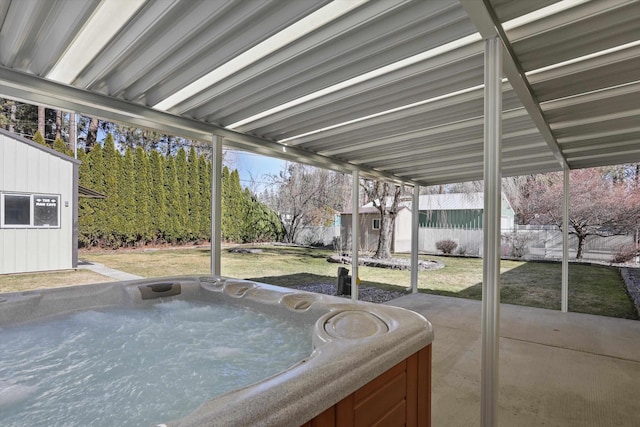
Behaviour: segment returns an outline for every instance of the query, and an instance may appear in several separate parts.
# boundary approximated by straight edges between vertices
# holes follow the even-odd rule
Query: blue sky
[[[235,150],[228,150],[226,162],[231,169],[237,169],[240,175],[241,183],[242,187],[250,187],[252,179],[260,188],[257,190],[261,192],[268,181],[267,175],[271,174],[278,175],[283,168],[286,162],[283,160]]]

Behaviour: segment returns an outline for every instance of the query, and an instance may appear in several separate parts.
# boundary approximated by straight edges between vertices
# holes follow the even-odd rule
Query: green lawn
[[[222,274],[231,277],[250,279],[281,286],[289,286],[319,282],[335,283],[338,265],[326,261],[333,251],[282,246],[256,246],[262,253],[231,253],[228,247],[222,251]],[[618,269],[612,267],[581,264],[569,264],[569,311],[624,318],[639,319],[633,305],[627,294]],[[210,253],[208,249],[173,249],[164,250],[109,251],[105,252],[89,251],[81,254],[81,259],[98,263],[130,273],[146,277],[191,274],[209,274]],[[501,301],[505,303],[560,310],[561,267],[560,263],[508,261],[502,260],[501,265]],[[419,292],[481,300],[482,260],[471,258],[425,256],[421,258],[442,261],[446,267],[438,270],[419,272]],[[410,272],[359,266],[359,276],[363,285],[379,286],[389,289],[406,289],[410,283]],[[0,292],[25,289],[24,276],[28,282],[38,275],[0,276]],[[65,278],[50,276],[49,282],[65,285]],[[72,276],[79,272],[61,273]]]

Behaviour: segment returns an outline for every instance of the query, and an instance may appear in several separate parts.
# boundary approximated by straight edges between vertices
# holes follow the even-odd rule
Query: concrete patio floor
[[[640,322],[636,321],[502,304],[501,309],[499,372],[500,376],[499,413],[499,425],[507,427],[554,426],[623,426],[640,427]],[[422,294],[414,294],[392,300],[388,304],[413,310],[425,316],[433,324],[435,335],[433,354],[432,420],[435,427],[476,426],[480,424],[481,331],[481,301]]]

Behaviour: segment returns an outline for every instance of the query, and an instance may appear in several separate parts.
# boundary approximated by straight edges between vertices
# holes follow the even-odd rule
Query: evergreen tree
[[[245,189],[243,193],[243,212],[241,216],[242,222],[242,240],[245,242],[252,242],[259,241],[263,230],[261,230],[261,216],[260,207],[249,189]]]
[[[24,104],[14,101],[9,101],[11,102],[7,105],[9,113],[8,121],[9,120],[8,126],[9,130],[22,135],[35,135],[37,131],[37,107],[34,105]]]
[[[86,162],[88,169],[87,174],[80,173],[80,183],[85,186],[103,194],[107,195],[105,183],[104,153],[101,145],[97,145],[91,153],[87,154],[83,150],[79,150],[79,159],[86,158]],[[96,199],[89,199],[84,202],[87,207],[86,212],[92,215],[91,219],[86,219],[87,228],[87,236],[92,246],[101,243],[108,228],[107,224],[107,217],[105,211],[106,200]]]
[[[151,189],[152,181],[150,173],[150,162],[149,155],[140,147],[135,149],[134,166],[135,194],[136,220],[135,229],[137,233],[137,241],[144,246],[152,237],[151,200]]]
[[[212,168],[211,162],[206,160],[205,156],[201,155],[199,160],[200,168],[200,191],[201,195],[200,200],[200,219],[199,224],[200,226],[199,235],[201,239],[210,240],[211,234],[211,166]]]
[[[151,229],[152,239],[157,242],[166,239],[165,233],[168,219],[167,202],[167,194],[165,185],[166,165],[165,158],[161,156],[159,152],[152,150],[150,157],[150,171],[151,176],[150,181],[151,193],[149,211],[150,209]]]
[[[231,231],[232,227],[231,220],[231,215],[229,203],[230,199],[230,172],[227,166],[222,167],[221,180],[221,235],[223,240],[227,241],[231,241]]]
[[[112,134],[108,134],[103,146],[97,143],[89,154],[80,149],[78,155],[80,162],[80,184],[107,195],[107,199],[80,199],[79,206],[80,243],[87,246],[98,245],[117,247],[121,245],[144,244],[149,241],[175,243],[210,239],[211,221],[211,180],[212,166],[204,155],[198,156],[196,149],[190,149],[188,156],[184,149],[179,149],[175,156],[164,157],[154,149],[148,156],[140,146],[134,151],[128,148],[123,156],[117,151]],[[221,174],[222,196],[222,236],[226,241],[243,242],[278,240],[283,232],[282,224],[276,214],[264,204],[260,203],[250,191],[241,187],[238,171],[224,167]],[[67,148],[58,141],[55,148],[62,150]]]
[[[59,152],[68,156],[73,157],[73,152],[64,142],[61,138],[56,138],[53,145],[53,149]]]
[[[230,230],[228,230],[230,239],[231,241],[239,243],[243,241],[242,237],[243,233],[243,215],[245,202],[244,193],[241,186],[239,176],[237,169],[234,169],[229,176],[229,198],[227,207],[228,211]]]
[[[104,143],[103,151],[104,169],[104,177],[105,193],[107,196],[104,206],[104,221],[103,242],[106,246],[117,247],[121,244],[118,238],[119,230],[123,229],[122,225],[123,219],[120,209],[121,205],[119,191],[118,187],[121,168],[121,156],[115,148],[112,134],[107,134]],[[95,149],[100,144],[96,144],[93,148]]]
[[[138,213],[135,201],[135,186],[134,161],[131,148],[127,148],[124,157],[121,161],[120,173],[118,177],[118,189],[120,205],[118,211],[120,218],[119,226],[117,230],[119,239],[124,245],[128,246],[134,244],[137,239],[137,233],[136,226],[138,222]]]
[[[164,235],[168,243],[177,243],[181,237],[180,233],[179,216],[179,199],[174,195],[178,192],[179,184],[176,169],[175,160],[173,156],[166,156],[165,180],[164,184],[167,200],[167,214],[165,217]]]
[[[243,215],[244,220],[245,240],[249,242],[266,241],[279,241],[285,233],[284,227],[278,215],[267,206],[259,202],[253,194],[246,188],[244,192],[246,203],[246,209]]]
[[[87,198],[79,198],[78,203],[78,238],[80,246],[90,246],[95,245],[96,241],[95,224],[95,212],[92,205],[92,200]],[[81,162],[79,169],[79,184],[88,188],[93,188],[93,184],[91,180],[91,171],[88,157],[83,150],[78,150],[78,158]]]
[[[17,109],[15,101],[2,98],[0,98],[0,127],[7,129],[11,132],[15,132],[15,114]]]
[[[188,179],[188,169],[186,151],[181,147],[178,151],[175,160],[175,167],[177,178],[177,182],[178,186],[172,195],[172,197],[176,199],[177,203],[178,240],[182,242],[189,240],[188,226],[189,220],[189,202]]]
[[[44,146],[48,146],[48,144],[46,143],[45,139],[42,134],[38,131],[37,130],[33,137],[33,141],[39,144]]]
[[[200,214],[201,204],[200,200],[202,196],[200,188],[200,178],[201,170],[199,158],[194,147],[192,146],[189,151],[188,161],[187,165],[188,169],[187,182],[189,216],[187,229],[189,240],[195,241],[200,239],[200,226],[201,216]]]

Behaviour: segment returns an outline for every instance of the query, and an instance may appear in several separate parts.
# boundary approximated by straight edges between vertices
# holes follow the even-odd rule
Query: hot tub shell
[[[373,420],[404,420],[407,426],[430,426],[431,350],[433,331],[431,325],[424,317],[411,311],[383,305],[352,301],[337,297],[292,290],[255,282],[213,276],[177,276],[169,277],[87,285],[14,293],[0,294],[0,328],[83,310],[111,307],[139,307],[169,299],[179,299],[212,303],[223,302],[247,306],[259,311],[311,324],[313,348],[309,356],[283,372],[254,384],[205,401],[198,409],[181,419],[166,422],[166,426],[252,425],[257,426],[315,426],[370,425]]]

